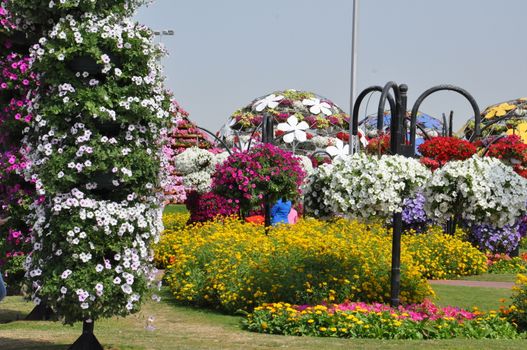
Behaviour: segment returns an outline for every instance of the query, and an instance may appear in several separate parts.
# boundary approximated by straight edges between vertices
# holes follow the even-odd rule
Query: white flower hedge
[[[305,210],[307,214],[322,218],[331,216],[335,213],[332,205],[333,201],[330,195],[329,189],[332,179],[333,164],[323,164],[314,169],[312,173],[308,173],[305,182],[306,182],[303,190],[304,194],[304,200]]]
[[[359,218],[369,220],[375,218],[387,218],[394,212],[401,212],[404,199],[413,196],[417,190],[423,186],[430,175],[430,171],[417,160],[400,156],[383,156],[379,158],[362,153],[351,156],[344,156],[336,158],[331,166],[326,165],[319,168],[309,181],[306,192],[306,208],[316,214],[327,215],[331,212],[354,218]]]
[[[424,191],[426,199],[425,208],[429,217],[442,224],[455,215],[470,222],[487,223],[500,228],[508,224],[513,224],[520,216],[524,215],[527,201],[527,180],[515,173],[511,167],[503,164],[500,160],[495,158],[475,156],[463,161],[452,161],[434,172]]]
[[[147,288],[154,280],[156,271],[152,263],[151,243],[156,242],[162,229],[161,165],[163,160],[160,142],[170,123],[170,96],[165,92],[159,59],[162,52],[153,42],[153,33],[147,28],[119,16],[141,1],[90,1],[101,5],[101,10],[127,5],[126,9],[110,14],[106,12],[95,14],[81,12],[87,1],[65,1],[68,6],[49,7],[54,15],[67,13],[32,48],[33,68],[43,73],[42,84],[34,101],[35,123],[27,129],[26,139],[30,147],[29,157],[32,163],[28,175],[35,179],[39,194],[44,196],[43,202],[32,206],[32,219],[35,223],[32,237],[33,251],[25,263],[32,299],[38,304],[43,302],[67,323],[91,320],[136,312],[144,300]]]

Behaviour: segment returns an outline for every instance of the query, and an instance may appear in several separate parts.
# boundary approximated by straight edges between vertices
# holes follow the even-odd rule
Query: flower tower
[[[176,166],[176,157],[187,149],[193,147],[198,147],[202,149],[212,149],[212,144],[208,140],[204,133],[189,119],[189,113],[180,107],[178,103],[174,100],[174,126],[167,132],[167,141],[164,145],[163,148],[167,161],[165,168],[168,174],[167,180],[164,186],[165,192],[165,201],[168,203],[177,204],[184,203],[187,198],[187,189],[183,183],[183,174],[177,171]]]
[[[32,34],[30,28],[19,28],[7,8],[7,1],[0,1],[0,142],[0,216],[10,218],[7,224],[0,227],[0,269],[4,275],[10,294],[18,290],[22,282],[24,273],[22,265],[24,257],[30,249],[29,238],[30,229],[24,221],[34,194],[34,184],[25,181],[22,173],[27,165],[27,160],[23,154],[25,146],[20,144],[23,129],[32,121],[32,115],[28,111],[35,89],[38,85],[38,76],[30,69],[29,54],[29,44],[22,32]]]
[[[34,123],[25,136],[30,148],[28,155],[32,164],[27,174],[36,180],[37,193],[46,197],[41,205],[32,207],[33,232],[32,236],[33,252],[24,264],[34,303],[46,303],[64,323],[83,322],[83,333],[70,349],[102,348],[93,334],[94,322],[101,318],[126,315],[138,311],[155,276],[150,245],[157,240],[162,227],[161,165],[163,156],[160,141],[170,123],[170,96],[165,92],[159,59],[163,52],[153,42],[153,31],[132,21],[129,17],[144,0],[75,0],[47,1],[12,0],[11,9],[17,16],[44,29],[45,35],[31,49],[34,69],[43,73],[40,87],[33,101]]]

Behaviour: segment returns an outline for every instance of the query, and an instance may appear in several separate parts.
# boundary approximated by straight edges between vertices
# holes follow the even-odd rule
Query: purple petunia
[[[493,253],[501,253],[510,254],[516,249],[520,241],[521,237],[519,228],[521,224],[507,225],[501,228],[494,227],[488,224],[481,224],[477,225],[473,225],[470,234],[470,239],[481,251],[489,251]]]
[[[424,209],[425,199],[422,193],[418,193],[415,197],[411,198],[406,198],[403,203],[403,207],[402,216],[403,223],[407,229],[412,229],[418,232],[423,232],[426,227],[430,222],[429,218],[428,218]]]

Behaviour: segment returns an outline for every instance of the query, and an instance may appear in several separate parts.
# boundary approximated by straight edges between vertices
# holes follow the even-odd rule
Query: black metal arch
[[[451,91],[456,92],[460,94],[467,99],[471,106],[474,112],[475,122],[474,132],[468,141],[472,141],[480,135],[481,131],[480,127],[481,121],[481,116],[479,107],[473,96],[469,92],[464,89],[457,86],[444,84],[446,85],[438,85],[431,88],[422,93],[417,99],[414,104],[410,115],[411,121],[411,130],[414,130],[416,126],[416,119],[419,108],[423,101],[430,95],[436,92],[441,91]],[[410,143],[415,145],[415,133],[412,133]]]
[[[509,135],[500,135],[498,136],[489,142],[489,144],[487,144],[482,154],[483,157],[486,156],[486,155],[490,149],[491,146],[496,143],[500,140],[508,136]]]
[[[384,126],[384,115],[385,105],[391,90],[393,91],[395,98],[394,105],[390,104],[390,108],[391,118],[393,118],[395,114],[397,117],[398,115],[401,104],[401,92],[398,85],[394,82],[390,80],[384,87],[381,91],[381,95],[379,99],[379,104],[377,114],[377,128],[378,132],[382,131]]]
[[[359,113],[360,107],[365,97],[369,94],[376,91],[382,93],[383,89],[381,86],[375,85],[376,86],[371,86],[363,90],[358,96],[355,102],[354,107],[352,113],[352,135],[357,137],[358,133],[358,123]],[[393,97],[388,93],[387,97],[391,110],[395,110],[395,101]],[[376,123],[379,124],[379,118]],[[380,121],[383,122],[383,119]]]
[[[213,137],[215,141],[219,142],[226,150],[229,154],[230,155],[232,155],[232,151],[230,149],[223,140],[222,140],[217,136],[208,130],[204,128],[197,126],[196,127],[200,130],[201,130],[205,132],[209,135]]]
[[[318,150],[314,152],[310,155],[313,157],[316,156],[320,154],[326,156],[327,156],[331,159],[333,159],[333,158],[327,151],[323,150]]]

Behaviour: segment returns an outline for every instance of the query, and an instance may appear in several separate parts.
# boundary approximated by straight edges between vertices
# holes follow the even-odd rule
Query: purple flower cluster
[[[518,225],[518,231],[520,235],[520,239],[521,239],[527,236],[527,216],[523,216],[525,217],[520,218],[517,223]]]
[[[423,232],[427,226],[430,222],[429,218],[428,218],[424,209],[425,199],[422,193],[418,193],[415,197],[411,198],[406,198],[403,203],[402,219],[406,229],[412,229],[418,232]]]
[[[516,249],[521,239],[520,230],[520,224],[508,225],[501,228],[494,227],[490,225],[486,224],[473,225],[470,232],[470,239],[474,245],[476,245],[481,251],[489,251],[492,253],[499,253],[510,254]]]

